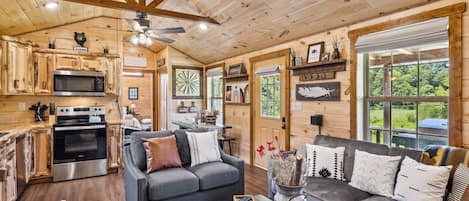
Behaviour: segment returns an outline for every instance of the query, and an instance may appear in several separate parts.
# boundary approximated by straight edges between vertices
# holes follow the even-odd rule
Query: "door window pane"
[[[280,118],[280,112],[281,114],[280,107],[280,76],[281,75],[278,74],[274,75],[262,76],[260,77],[261,81],[261,98],[260,102],[261,116],[264,117],[276,118]]]

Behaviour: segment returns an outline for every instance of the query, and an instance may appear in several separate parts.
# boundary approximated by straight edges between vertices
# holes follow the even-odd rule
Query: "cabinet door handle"
[[[19,80],[15,79],[17,80],[14,80],[14,84],[13,84],[15,89],[19,88]]]

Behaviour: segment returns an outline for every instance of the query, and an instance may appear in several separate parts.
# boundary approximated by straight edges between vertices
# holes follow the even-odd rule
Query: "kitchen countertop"
[[[19,135],[24,134],[22,133],[28,132],[34,129],[40,129],[51,128],[52,126],[47,122],[42,122],[38,123],[34,122],[35,123],[11,124],[6,124],[0,125],[0,132],[7,132],[9,133],[5,135],[0,137],[0,143],[7,141],[10,139],[15,138]]]

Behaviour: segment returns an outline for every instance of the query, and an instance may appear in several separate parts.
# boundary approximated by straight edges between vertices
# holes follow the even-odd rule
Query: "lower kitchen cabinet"
[[[6,142],[2,142],[0,146],[0,201],[15,201],[17,197],[17,190],[16,185],[17,181],[16,174],[16,154],[15,150],[16,142],[14,139]]]
[[[123,158],[122,160],[123,155],[122,154],[123,150],[122,149],[123,145],[122,132],[121,125],[119,124],[109,124],[107,128],[107,136],[108,164],[108,169],[117,169],[123,166]]]
[[[39,179],[52,176],[51,166],[52,162],[52,146],[51,129],[47,128],[48,129],[35,129],[31,131],[31,155],[32,161],[31,159],[30,173],[31,171],[30,178],[33,179]]]

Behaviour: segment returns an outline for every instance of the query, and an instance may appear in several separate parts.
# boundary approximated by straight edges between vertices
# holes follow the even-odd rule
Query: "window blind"
[[[280,65],[273,65],[275,66],[260,67],[256,69],[255,74],[259,76],[262,76],[276,74],[280,73]]]
[[[448,41],[448,17],[444,17],[404,26],[383,31],[361,36],[357,40],[355,45],[358,53],[364,53],[372,51],[378,51],[394,49],[403,48],[426,44],[431,43]]]
[[[206,73],[207,77],[221,76],[222,74],[222,67],[218,67],[216,68],[212,68],[207,70]]]

